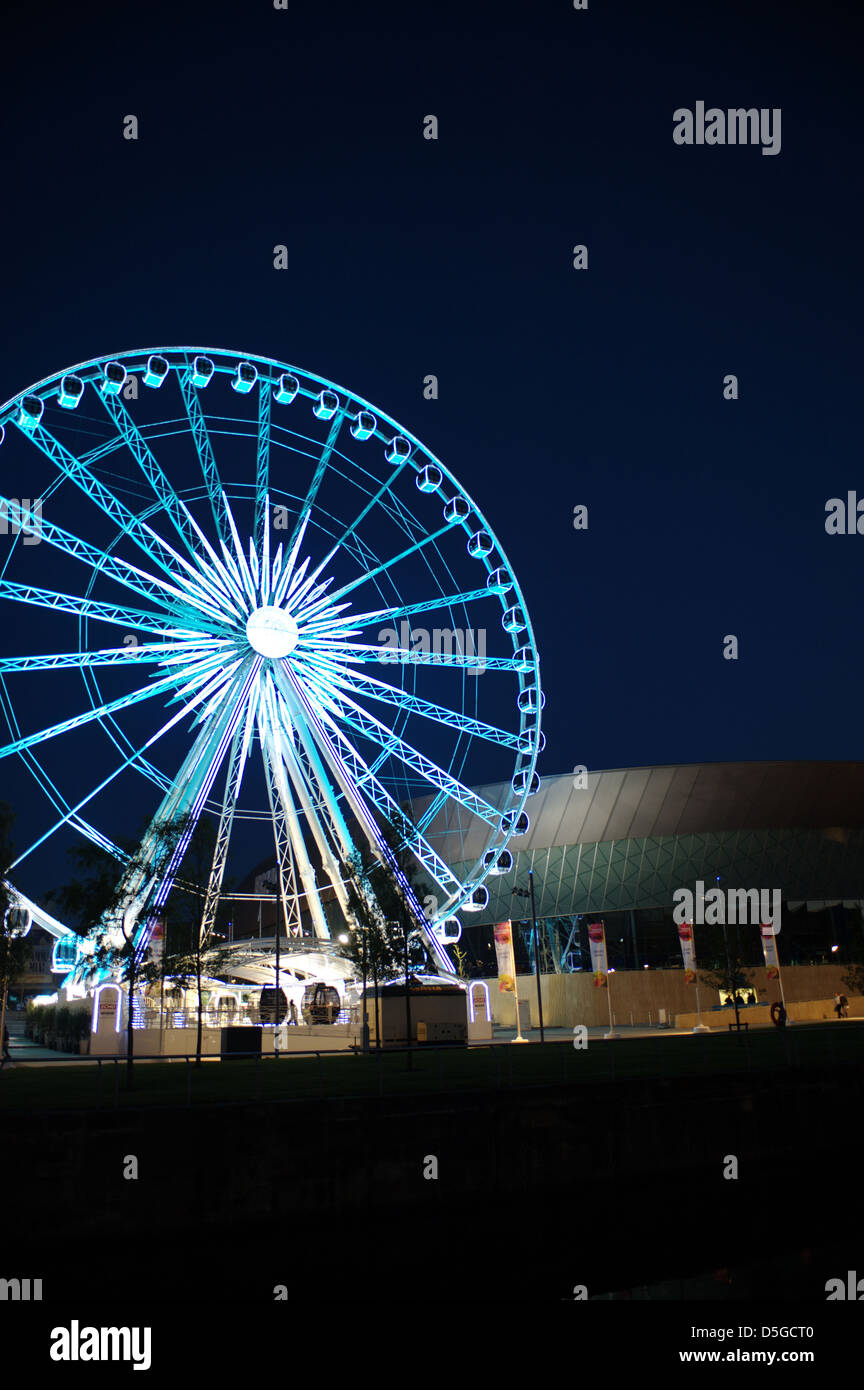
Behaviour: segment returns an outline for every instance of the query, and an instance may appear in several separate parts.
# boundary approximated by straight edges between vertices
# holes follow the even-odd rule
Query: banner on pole
[[[515,958],[513,949],[512,930],[512,924],[510,920],[494,925],[494,937],[498,969],[499,991],[515,993]]]
[[[696,966],[692,927],[692,923],[684,922],[677,927],[682,954],[685,978],[685,983],[696,985]]]
[[[763,954],[767,971],[767,980],[773,980],[779,978],[779,961],[775,930],[773,924],[761,924],[761,935]]]
[[[589,923],[588,930],[594,986],[606,989],[608,970],[605,934],[605,926],[603,922]]]

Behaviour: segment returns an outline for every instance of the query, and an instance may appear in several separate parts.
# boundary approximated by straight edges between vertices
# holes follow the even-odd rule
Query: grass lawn
[[[207,1062],[199,1068],[181,1061],[136,1064],[133,1091],[125,1090],[125,1062],[109,1060],[42,1066],[21,1064],[0,1073],[0,1109],[9,1112],[149,1106],[184,1106],[190,1103],[248,1103],[307,1099],[465,1092],[514,1087],[607,1082],[628,1078],[678,1078],[753,1072],[754,1076],[791,1068],[860,1066],[864,1060],[864,1026],[833,1024],[798,1025],[781,1034],[775,1030],[736,1034],[722,1033],[591,1040],[585,1050],[576,1050],[570,1042],[549,1042],[544,1046],[503,1043],[496,1046],[414,1052],[409,1072],[405,1053],[387,1052],[380,1056],[330,1054],[314,1057]]]

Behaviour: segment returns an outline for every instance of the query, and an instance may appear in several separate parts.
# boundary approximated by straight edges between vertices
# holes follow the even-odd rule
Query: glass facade
[[[523,925],[516,935],[523,968],[533,967],[533,943],[530,916],[526,918],[526,900],[513,895],[514,884],[524,889],[533,868],[538,919],[542,920],[541,968],[553,969],[553,953],[561,970],[590,969],[586,926],[592,920],[604,920],[610,965],[618,969],[679,968],[682,963],[673,911],[676,890],[686,888],[695,895],[700,882],[707,893],[719,875],[721,889],[755,889],[781,892],[783,957],[785,965],[864,960],[860,903],[864,901],[864,829],[834,827],[827,829],[745,830],[557,846],[515,853],[514,873],[488,881],[491,901],[480,922],[463,928],[466,950],[494,968],[490,924],[508,918]],[[728,926],[729,948],[741,953],[745,965],[762,965],[761,943],[757,926]],[[720,927],[699,927],[694,928],[701,967],[712,968],[706,952],[719,962],[726,945]]]

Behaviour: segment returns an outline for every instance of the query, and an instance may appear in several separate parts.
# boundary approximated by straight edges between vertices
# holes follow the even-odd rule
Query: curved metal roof
[[[514,915],[513,884],[525,887],[529,869],[535,873],[538,916],[650,907],[671,908],[674,889],[718,873],[733,886],[778,886],[787,902],[836,899],[864,900],[864,762],[776,762],[699,764],[589,772],[585,788],[578,787],[573,773],[543,778],[537,794],[528,800],[529,831],[509,842],[515,863],[504,876],[487,878],[488,907],[471,918],[475,926]],[[458,876],[467,872],[483,850],[488,830],[466,816],[461,824],[452,812],[435,817],[425,834]],[[493,785],[474,789],[495,807],[505,806],[507,786]],[[413,811],[418,817],[424,808],[416,802]]]

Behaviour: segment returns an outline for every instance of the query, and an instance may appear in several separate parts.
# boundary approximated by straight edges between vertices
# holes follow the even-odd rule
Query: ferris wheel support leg
[[[273,764],[275,787],[284,818],[293,861],[302,883],[308,909],[311,913],[316,935],[321,939],[330,940],[330,931],[322,908],[314,869],[309,859],[286,775],[286,749],[281,729],[274,726],[271,730],[276,754]]]
[[[388,819],[401,814],[401,809],[344,737],[334,731],[334,736],[342,745],[342,759],[334,763],[334,774],[341,784],[350,805],[355,800],[364,807],[357,783],[362,778],[379,813]],[[425,946],[442,971],[447,974],[453,973],[453,965],[443,946],[429,929],[425,916],[408,882],[405,878],[402,887],[407,900],[412,905],[417,927]],[[445,891],[460,887],[449,869],[419,833],[415,833],[410,842],[412,849],[435,883]],[[400,868],[366,812],[372,827],[366,831],[370,847],[380,863],[400,877]],[[352,780],[351,768],[357,773],[357,781]]]
[[[265,767],[265,775],[275,842],[280,902],[287,936],[299,935],[302,929],[299,896],[287,825],[287,821],[275,781],[275,771],[272,758],[267,749],[266,740],[262,729],[262,751]]]
[[[284,762],[294,791],[294,796],[308,823],[320,855],[324,869],[330,880],[343,913],[348,914],[348,899],[342,879],[339,865],[319,814],[309,777],[302,766],[295,746],[283,741]],[[314,782],[319,794],[324,792],[324,785],[319,781]],[[342,848],[343,856],[347,852]]]
[[[339,805],[331,777],[305,722],[302,709],[294,699],[290,684],[277,669],[277,684],[287,705],[309,769],[308,774],[303,767],[296,747],[290,745],[288,750],[291,755],[286,761],[296,790],[307,803],[307,814],[327,873],[346,919],[349,914],[348,897],[343,883],[341,866],[337,854],[345,861],[351,859],[355,851],[351,836]],[[316,788],[328,816],[333,849],[314,807],[309,789],[313,784]]]
[[[203,948],[206,944],[215,923],[232,829],[239,787],[243,772],[244,752],[244,726],[240,721],[234,734],[229,757],[222,805],[200,929],[200,943]]]
[[[219,713],[215,713],[201,731],[185,761],[176,780],[154,816],[144,837],[137,863],[129,873],[124,896],[137,927],[136,949],[142,949],[149,931],[149,922],[141,918],[151,916],[164,905],[198,818],[239,723],[245,702],[257,673],[259,661],[245,664],[222,698]],[[178,842],[173,847],[166,867],[162,867],[166,826],[186,818],[188,822]],[[152,877],[151,865],[159,865],[159,873]]]
[[[418,930],[429,953],[446,974],[454,973],[453,966],[445,948],[428,929],[425,917],[409,883],[404,877],[381,835],[363,799],[335,745],[322,725],[317,721],[318,743],[325,759],[365,832],[372,850],[378,859],[403,880],[402,887],[408,901],[414,900],[414,912]],[[289,699],[289,705],[296,702],[304,715],[315,717],[295,679],[289,676],[293,700]],[[442,868],[450,879],[451,873],[442,863]],[[398,810],[386,791],[387,800]]]

